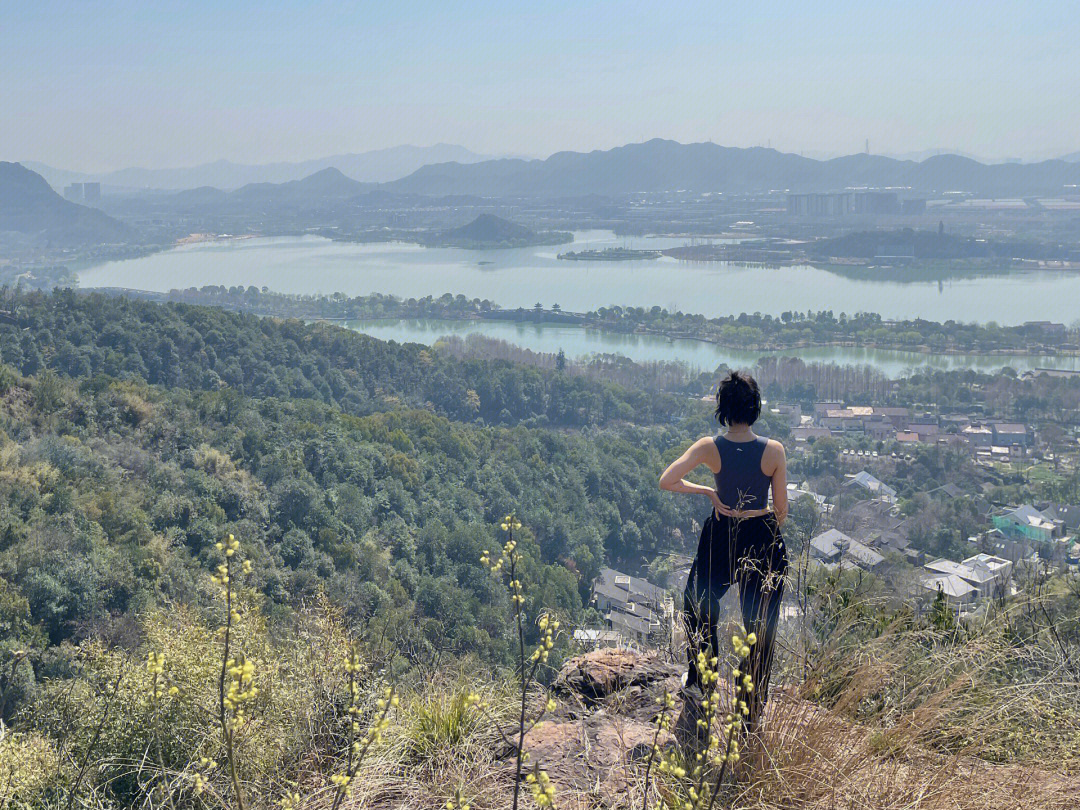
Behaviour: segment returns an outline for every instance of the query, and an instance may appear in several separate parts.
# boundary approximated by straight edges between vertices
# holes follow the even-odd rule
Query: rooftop
[[[895,489],[885,484],[867,471],[863,470],[853,476],[847,483],[859,485],[874,493],[878,492],[895,497],[896,493]]]
[[[948,576],[956,576],[975,585],[980,585],[995,580],[1002,569],[1007,568],[1010,564],[1008,560],[992,555],[981,553],[968,558],[960,563],[943,558],[926,563],[925,569],[933,573]]]
[[[576,641],[587,643],[611,643],[618,644],[623,641],[622,636],[615,630],[596,628],[580,628],[575,630],[573,636]]]
[[[874,412],[887,416],[907,416],[909,413],[909,409],[905,407],[879,407],[874,408]]]
[[[609,595],[619,594],[623,597],[638,597],[637,601],[642,601],[660,604],[666,600],[667,596],[666,590],[649,582],[645,579],[625,574],[610,568],[602,568],[594,587],[594,592],[600,592]]]
[[[953,575],[964,578],[964,574],[971,574],[969,566],[945,558],[941,558],[924,564],[927,570],[936,574],[947,575]]]
[[[1003,516],[1011,519],[1019,524],[1031,526],[1037,528],[1053,529],[1056,523],[1055,518],[1037,509],[1033,506],[1029,504],[1025,504],[1006,511]]]
[[[613,610],[608,612],[605,618],[610,624],[612,629],[616,631],[627,631],[630,633],[636,633],[647,636],[659,623],[625,613]]]
[[[1057,520],[1061,520],[1069,531],[1075,531],[1080,530],[1080,505],[1058,504],[1051,504],[1044,512],[1044,514],[1049,514],[1054,516]]]
[[[1024,434],[1027,432],[1027,428],[1024,424],[1014,423],[999,423],[994,426],[994,429],[999,433],[1007,433]]]
[[[933,592],[942,591],[947,597],[956,598],[964,598],[972,596],[976,593],[976,589],[959,576],[951,574],[938,575],[940,576],[931,575],[923,578],[922,583],[924,589]]]
[[[822,556],[827,559],[839,558],[852,560],[861,567],[873,568],[884,561],[884,557],[880,554],[859,541],[852,538],[837,529],[831,529],[818,535],[811,540],[811,546]]]
[[[1010,565],[1010,561],[998,556],[985,553],[979,553],[962,561],[966,565],[982,565],[987,567],[994,572]]]

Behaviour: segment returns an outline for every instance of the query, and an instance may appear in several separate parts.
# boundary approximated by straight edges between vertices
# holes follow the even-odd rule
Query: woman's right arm
[[[658,481],[661,490],[688,494],[703,495],[709,498],[718,513],[725,514],[730,511],[722,504],[715,489],[685,480],[685,476],[697,467],[707,462],[710,448],[715,446],[711,437],[704,437],[696,442],[665,470]]]

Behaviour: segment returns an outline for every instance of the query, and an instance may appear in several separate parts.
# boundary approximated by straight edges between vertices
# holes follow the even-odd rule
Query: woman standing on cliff
[[[783,444],[755,434],[752,428],[760,413],[762,403],[758,385],[750,375],[733,371],[721,382],[716,397],[716,418],[727,430],[720,435],[699,439],[665,470],[660,479],[661,490],[705,496],[713,507],[702,529],[698,549],[684,593],[684,607],[688,644],[687,696],[700,700],[697,660],[700,651],[710,658],[719,655],[718,628],[721,600],[731,585],[738,583],[744,630],[757,636],[747,660],[740,663],[739,670],[750,675],[753,682],[747,728],[755,731],[766,700],[773,648],[788,561],[780,528],[787,516],[786,459]],[[714,474],[715,489],[684,480],[686,475],[702,464]]]

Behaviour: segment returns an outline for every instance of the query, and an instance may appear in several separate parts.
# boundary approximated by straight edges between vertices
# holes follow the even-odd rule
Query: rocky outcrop
[[[560,792],[560,807],[589,806],[616,804],[619,796],[624,795],[633,776],[632,764],[647,757],[655,741],[667,745],[671,738],[666,734],[657,735],[655,721],[665,690],[677,697],[681,669],[656,657],[628,650],[602,649],[573,658],[564,665],[554,685],[558,706],[549,718],[528,733],[525,746],[531,761],[547,771]]]
[[[656,714],[657,700],[666,690],[675,696],[680,686],[681,668],[654,655],[648,655],[625,649],[601,649],[570,659],[561,670],[553,687],[557,695],[576,703],[585,709],[592,710],[604,708],[635,719],[651,721]]]
[[[626,649],[601,649],[571,659],[564,665],[557,678],[555,687],[557,692],[564,694],[575,694],[591,704],[602,701],[625,689],[633,687],[652,688],[660,682],[679,677],[679,670],[675,665],[662,661],[655,656],[642,654]]]

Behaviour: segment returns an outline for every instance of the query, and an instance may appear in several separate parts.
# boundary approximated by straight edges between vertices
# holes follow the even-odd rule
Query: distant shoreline
[[[371,315],[360,313],[337,314],[319,310],[321,306],[342,307],[350,302],[335,303],[326,297],[295,301],[287,296],[271,292],[252,294],[246,292],[239,294],[181,290],[162,292],[112,287],[80,288],[81,292],[124,296],[166,303],[171,302],[210,306],[266,317],[289,318],[343,325],[349,321],[377,321],[440,320],[464,322],[502,321],[538,326],[592,329],[612,334],[637,335],[671,340],[693,341],[716,346],[727,350],[777,353],[813,349],[848,349],[857,348],[929,356],[960,356],[1007,359],[1027,357],[1080,357],[1080,348],[1054,347],[1038,344],[1027,347],[982,349],[953,346],[935,347],[925,344],[902,346],[874,341],[835,339],[827,340],[773,341],[745,344],[726,341],[704,330],[701,334],[652,327],[639,322],[629,329],[615,327],[594,313],[577,313],[560,310],[508,309],[496,308],[482,312],[458,312],[448,308],[441,311]],[[299,309],[286,305],[291,302],[301,305]],[[349,301],[364,301],[363,296]]]
[[[221,241],[237,241],[258,238],[262,236],[258,234],[241,234],[237,235],[229,234],[199,233],[192,233],[185,237],[181,237],[175,240],[173,246],[180,246],[210,242]]]

